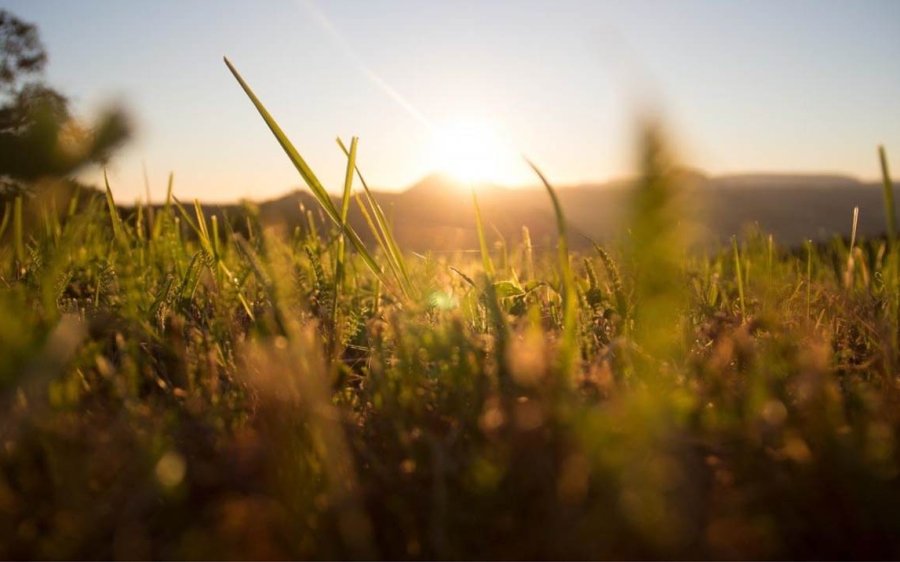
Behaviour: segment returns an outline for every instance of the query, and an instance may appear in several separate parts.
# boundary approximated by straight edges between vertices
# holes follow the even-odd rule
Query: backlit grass
[[[649,126],[639,149],[642,178],[633,191],[629,227],[617,240],[577,256],[566,249],[566,224],[550,183],[542,175],[559,227],[559,252],[535,253],[527,234],[498,253],[473,209],[472,224],[483,242],[481,259],[404,254],[356,165],[357,140],[350,142],[341,206],[336,206],[270,114],[228,64],[332,222],[325,230],[308,226],[286,235],[266,229],[249,206],[240,217],[206,217],[199,202],[191,210],[171,194],[163,207],[122,209],[112,195],[45,191],[34,199],[10,201],[2,208],[0,258],[0,556],[7,558],[697,558],[900,557],[898,261],[894,237],[787,249],[763,233],[749,234],[708,257],[694,252],[679,197],[679,172],[660,131]],[[377,244],[367,249],[345,219],[353,198],[363,211]]]

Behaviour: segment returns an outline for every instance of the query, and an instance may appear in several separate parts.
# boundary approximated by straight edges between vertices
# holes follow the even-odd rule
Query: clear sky
[[[878,176],[876,145],[883,142],[900,172],[900,1],[611,1],[591,0],[449,1],[161,0],[6,1],[0,5],[38,26],[49,53],[48,81],[73,99],[77,110],[87,114],[111,100],[124,102],[136,118],[138,137],[111,165],[110,179],[120,199],[134,199],[143,193],[142,162],[146,163],[154,198],[163,198],[167,173],[174,171],[178,195],[219,201],[276,196],[299,184],[299,177],[225,67],[221,56],[228,55],[330,189],[339,191],[346,162],[333,139],[360,136],[360,165],[372,186],[402,190],[440,164],[436,150],[487,150],[500,146],[527,153],[559,185],[626,175],[631,167],[634,123],[642,105],[659,107],[684,162],[712,173],[754,171],[847,173],[870,180]],[[494,179],[507,184],[535,183],[515,158]],[[491,143],[465,143],[466,137],[491,136]]]

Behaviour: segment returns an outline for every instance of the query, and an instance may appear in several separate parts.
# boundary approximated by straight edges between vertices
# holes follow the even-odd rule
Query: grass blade
[[[390,224],[387,220],[382,208],[372,193],[358,166],[355,163],[354,168],[362,186],[375,224],[378,228],[377,232],[373,226],[372,222],[368,222],[369,226],[395,273],[399,271],[400,275],[397,279],[399,284],[406,295],[411,295],[412,287],[405,261],[397,243]],[[337,143],[344,153],[349,156],[348,150],[341,139],[337,139]]]
[[[742,320],[746,320],[745,294],[744,287],[744,281],[742,271],[741,258],[736,237],[732,237],[733,254],[734,258],[736,282],[738,287],[739,303]]]
[[[854,280],[855,262],[854,253],[856,245],[859,211],[859,206],[853,208],[852,216],[851,237],[850,245],[848,253],[847,262],[844,281],[847,288],[851,288]]]
[[[337,342],[340,338],[338,327],[338,307],[345,271],[345,237],[340,235],[337,242],[337,249],[334,280],[332,293],[333,299],[331,312],[332,336],[331,340],[332,352],[337,349]],[[351,140],[341,204],[340,217],[342,231],[346,231],[348,213],[349,209],[355,165],[358,141],[358,137],[353,137]]]
[[[104,169],[104,179],[106,191],[106,198],[115,238],[123,247],[127,246],[127,241],[125,237],[124,229],[111,190],[106,171]]]
[[[472,188],[472,197],[477,233],[481,255],[483,268],[490,284],[493,280],[494,274],[494,267],[490,255],[484,231],[480,208],[478,204],[476,192]]]
[[[882,177],[884,196],[884,201],[889,243],[893,245],[896,235],[896,214],[893,193],[893,188],[888,166],[886,154],[884,146],[879,146],[878,148]]]
[[[274,119],[228,59],[224,58],[225,63],[255,107],[291,161],[311,190],[325,212],[329,217],[348,237],[367,265],[380,279],[383,275],[381,270],[356,233],[350,228],[341,224],[339,212],[324,187]]]
[[[574,278],[569,259],[568,242],[565,217],[557,195],[553,187],[541,171],[533,162],[526,158],[526,161],[542,182],[551,200],[554,210],[558,234],[558,258],[563,288],[563,311],[564,373],[569,374],[575,359],[574,355],[577,350],[577,296]]]

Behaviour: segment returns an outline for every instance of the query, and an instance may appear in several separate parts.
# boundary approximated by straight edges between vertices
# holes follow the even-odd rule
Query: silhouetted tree
[[[86,164],[105,161],[129,136],[128,122],[123,112],[117,109],[110,109],[89,127],[72,118],[66,97],[43,83],[43,71],[47,61],[47,55],[35,25],[24,22],[6,10],[0,10],[0,199],[18,194],[27,189],[33,181],[43,177],[61,177],[72,173]]]

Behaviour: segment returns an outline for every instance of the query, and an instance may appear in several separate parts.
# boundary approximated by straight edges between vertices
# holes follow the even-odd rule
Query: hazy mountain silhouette
[[[713,245],[745,232],[748,226],[757,225],[763,232],[773,234],[779,243],[796,246],[806,240],[823,241],[837,235],[849,237],[853,207],[860,207],[859,234],[865,237],[881,236],[886,230],[881,185],[838,175],[804,174],[746,174],[711,177],[689,169],[682,174],[687,180],[684,198],[684,219],[694,224],[702,244]],[[429,175],[401,192],[373,191],[392,225],[399,244],[405,250],[421,252],[477,251],[478,243],[470,188],[442,175]],[[528,228],[535,249],[556,248],[556,224],[549,197],[542,187],[507,188],[481,184],[475,187],[488,238],[495,242],[504,239],[510,248],[521,243],[523,226]],[[571,248],[588,249],[592,241],[608,241],[622,235],[628,225],[628,203],[635,181],[621,178],[614,181],[557,188],[557,192],[567,219]],[[309,191],[303,187],[276,199],[255,203],[262,224],[289,234],[298,228],[307,230],[310,217],[320,230],[330,223]],[[207,217],[216,214],[226,219],[235,231],[246,231],[243,205],[203,205]],[[368,245],[376,243],[355,200],[350,207],[348,221]]]
[[[797,244],[808,238],[818,240],[849,233],[853,206],[860,207],[859,233],[868,237],[884,233],[885,225],[881,186],[838,175],[747,174],[710,177],[693,170],[687,174],[689,187],[685,195],[685,218],[697,221],[705,241],[722,241],[755,223],[782,243]],[[376,191],[375,196],[392,222],[399,242],[404,248],[415,251],[447,251],[478,248],[471,191],[446,176],[430,175],[401,192]],[[477,187],[476,191],[488,234],[494,241],[503,237],[511,246],[522,241],[522,226],[528,226],[535,247],[549,247],[555,244],[555,222],[549,198],[543,189],[535,187],[511,189],[485,185]],[[571,245],[576,248],[589,246],[591,240],[607,240],[621,232],[627,221],[627,203],[633,182],[625,179],[604,183],[559,187],[558,194],[569,223]],[[259,204],[263,223],[292,228],[306,221],[297,210],[301,204],[312,211],[317,220],[324,221],[312,196],[306,190],[298,190],[283,197]],[[350,222],[361,234],[369,232],[355,203],[351,207]]]

